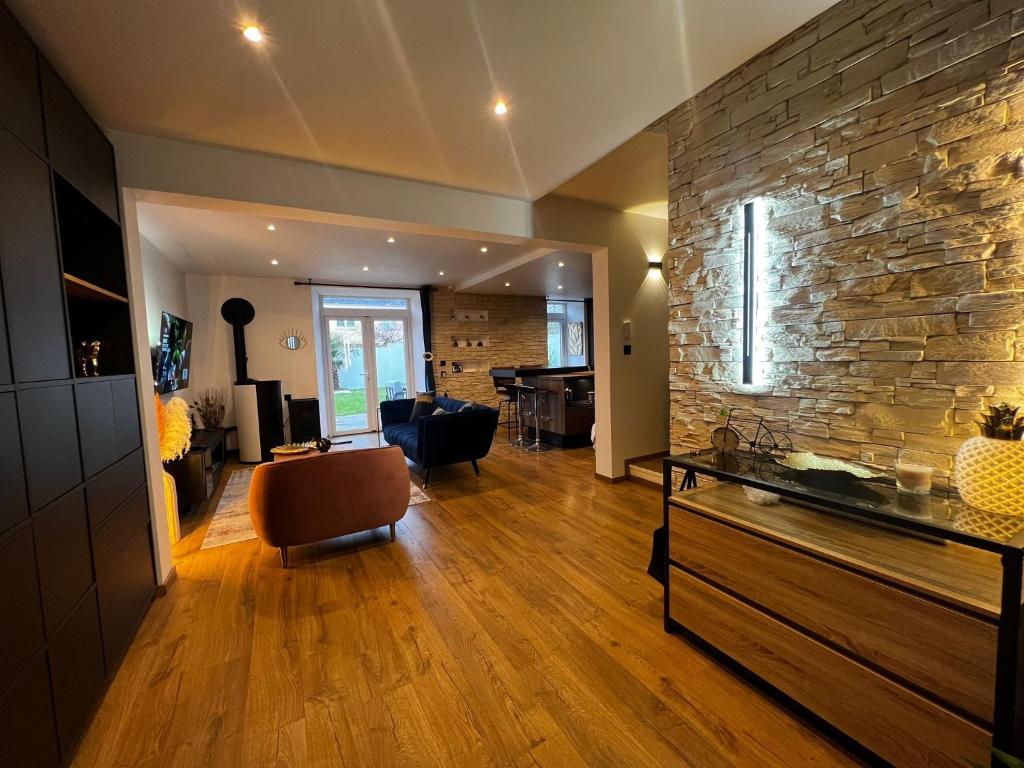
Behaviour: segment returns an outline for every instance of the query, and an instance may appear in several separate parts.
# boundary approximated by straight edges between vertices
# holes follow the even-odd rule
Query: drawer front
[[[991,721],[994,706],[996,626],[796,551],[674,507],[670,512],[670,557],[687,568],[867,661],[986,721]]]
[[[93,549],[98,580],[106,564],[114,560],[127,545],[136,532],[149,521],[148,495],[145,488],[140,488],[112,515],[102,527],[93,533]]]
[[[142,450],[140,449],[126,457],[109,468],[87,486],[87,497],[90,525],[94,530],[100,526],[114,510],[137,489],[145,483],[145,470]]]
[[[675,567],[670,567],[670,617],[898,768],[948,767],[962,768],[966,761],[988,764],[989,733],[818,642]]]

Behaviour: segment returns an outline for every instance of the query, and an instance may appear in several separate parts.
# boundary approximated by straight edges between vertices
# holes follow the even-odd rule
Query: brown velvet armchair
[[[404,516],[410,499],[409,472],[401,449],[396,446],[329,453],[291,461],[260,464],[253,472],[249,494],[249,509],[255,532],[264,543],[280,549],[283,566],[289,567],[288,548],[389,525],[391,540],[395,540],[396,522]]]

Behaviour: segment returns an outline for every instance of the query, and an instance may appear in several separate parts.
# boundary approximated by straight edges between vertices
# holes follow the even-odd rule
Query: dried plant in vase
[[[1018,416],[1020,408],[1001,403],[990,407],[980,423],[982,436],[970,438],[961,446],[956,459],[956,478],[960,496],[970,505],[986,511],[1004,515],[1024,515],[1024,417]]]
[[[180,397],[172,397],[165,403],[160,399],[159,395],[155,395],[156,418],[161,462],[166,462],[180,459],[190,450],[192,426],[187,402]],[[177,495],[175,482],[171,475],[163,470],[163,481],[168,527],[172,544],[180,539]]]
[[[197,393],[196,399],[193,403],[193,407],[201,418],[204,428],[211,429],[219,428],[223,422],[225,411],[225,402],[223,392],[218,389],[204,389]]]

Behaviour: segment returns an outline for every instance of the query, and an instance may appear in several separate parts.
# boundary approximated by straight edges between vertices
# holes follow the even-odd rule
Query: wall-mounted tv
[[[191,345],[192,337],[192,323],[167,312],[162,312],[160,340],[156,370],[156,388],[159,393],[168,393],[188,387],[189,381]]]

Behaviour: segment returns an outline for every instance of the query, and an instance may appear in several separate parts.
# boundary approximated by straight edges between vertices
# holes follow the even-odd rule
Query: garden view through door
[[[378,406],[381,401],[408,397],[409,388],[409,356],[406,318],[385,318],[366,316],[331,317],[325,317],[326,334],[329,346],[330,389],[332,396],[328,409],[334,434],[371,431],[378,429]]]

